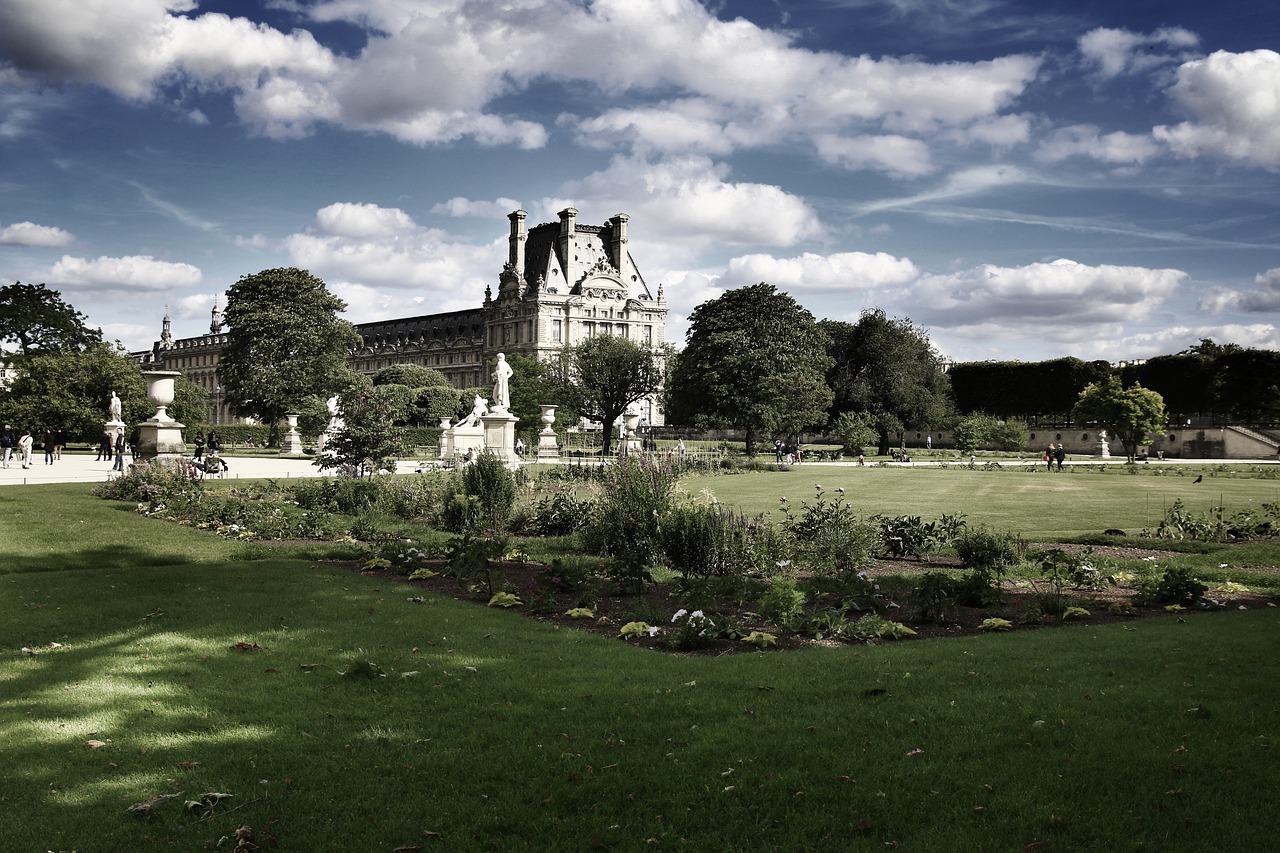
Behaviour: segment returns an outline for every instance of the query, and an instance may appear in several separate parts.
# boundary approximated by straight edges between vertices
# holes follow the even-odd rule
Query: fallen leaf
[[[97,740],[89,740],[85,743],[93,750],[97,750],[107,746],[110,742],[110,740],[105,741]]]

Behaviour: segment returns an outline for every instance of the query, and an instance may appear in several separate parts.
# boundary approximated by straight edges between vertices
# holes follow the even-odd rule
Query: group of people
[[[219,467],[225,472],[228,468],[226,461],[221,458],[220,453],[222,447],[220,438],[216,431],[211,430],[207,438],[201,429],[196,434],[194,441],[194,461],[205,464],[206,469],[211,471]],[[206,449],[208,456],[207,462],[205,459]]]
[[[792,446],[785,443],[780,439],[775,439],[774,444],[775,458],[778,463],[797,464],[803,462],[803,451],[798,445]]]
[[[5,424],[0,432],[0,456],[3,460],[3,467],[7,469],[16,453],[23,469],[32,467],[35,438],[30,429],[25,430],[18,436],[9,424]],[[47,429],[43,436],[43,444],[45,463],[50,465],[61,458],[61,452],[65,444],[65,434],[60,430]]]
[[[1056,461],[1057,470],[1061,471],[1065,457],[1065,451],[1061,443],[1056,444],[1050,443],[1047,448],[1043,458],[1047,466],[1047,470],[1053,470]]]

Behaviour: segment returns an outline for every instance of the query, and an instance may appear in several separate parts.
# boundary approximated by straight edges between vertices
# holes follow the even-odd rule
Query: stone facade
[[[667,309],[661,286],[651,292],[628,249],[629,216],[620,213],[599,226],[577,224],[577,209],[569,208],[560,212],[558,221],[526,228],[527,213],[521,209],[509,214],[508,257],[499,274],[496,294],[487,286],[482,305],[475,309],[355,324],[363,341],[349,356],[354,371],[370,374],[394,364],[414,364],[439,370],[458,388],[487,387],[490,383],[488,366],[500,351],[546,360],[565,348],[598,334],[615,334],[642,344],[660,348],[664,340]],[[134,353],[148,370],[158,367],[181,370],[210,393],[210,422],[230,422],[221,400],[216,372],[219,355],[227,340],[215,306],[209,335],[173,340],[166,314],[161,337],[148,352]],[[643,421],[658,426],[664,422],[654,400],[644,401],[639,413]]]

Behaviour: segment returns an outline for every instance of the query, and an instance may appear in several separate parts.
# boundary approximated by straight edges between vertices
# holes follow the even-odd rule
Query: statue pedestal
[[[172,420],[153,419],[138,424],[139,437],[136,452],[136,460],[150,462],[172,460],[185,456],[186,450],[182,434],[183,424]]]
[[[484,447],[496,455],[499,460],[508,465],[520,464],[515,451],[515,425],[519,418],[510,414],[503,409],[497,409],[479,418],[483,425],[483,433]]]
[[[440,458],[460,461],[465,454],[471,450],[473,459],[485,446],[485,431],[482,425],[477,424],[473,426],[456,426],[448,430],[444,435],[444,450]]]
[[[637,428],[640,415],[628,413],[623,416],[623,428],[621,432],[618,450],[619,456],[625,456],[634,453],[640,453],[643,449],[641,441],[637,434]]]
[[[1110,458],[1109,442],[1105,430],[1099,433],[1098,444],[1094,456],[1097,458]]]

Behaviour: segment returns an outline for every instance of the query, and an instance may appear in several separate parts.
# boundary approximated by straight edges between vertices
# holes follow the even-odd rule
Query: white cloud
[[[627,213],[646,226],[636,237],[644,246],[644,257],[656,259],[656,265],[673,267],[688,264],[694,253],[713,245],[792,245],[824,236],[824,229],[814,210],[801,198],[774,185],[731,181],[729,167],[700,156],[684,155],[652,162],[642,157],[615,157],[606,169],[560,187],[561,199],[544,199],[536,212],[552,216],[569,198],[577,208]]]
[[[434,205],[431,210],[431,214],[441,214],[453,217],[473,217],[493,219],[502,219],[512,212],[521,208],[521,203],[515,200],[503,197],[490,201],[474,200],[458,197],[454,197],[443,203]]]
[[[883,253],[848,252],[826,255],[808,253],[792,258],[776,258],[769,255],[755,254],[733,258],[719,284],[727,289],[764,281],[787,291],[813,291],[840,293],[903,285],[913,281],[919,276],[919,270],[910,260]]]
[[[316,226],[320,233],[340,237],[360,238],[392,236],[411,232],[418,227],[412,218],[402,210],[395,208],[385,208],[372,204],[338,202],[320,209],[316,215]]]
[[[819,156],[825,161],[852,170],[873,169],[904,177],[915,177],[927,174],[934,170],[928,146],[920,140],[896,135],[840,137],[832,135],[821,135],[815,141]]]
[[[38,225],[28,221],[23,221],[0,228],[0,245],[16,245],[34,247],[53,247],[57,248],[69,246],[75,239],[73,235],[58,227]]]
[[[1042,141],[1035,153],[1036,159],[1043,162],[1054,163],[1073,157],[1084,157],[1094,159],[1104,163],[1121,165],[1140,164],[1160,153],[1161,149],[1150,137],[1137,135],[1118,131],[1100,135],[1098,128],[1092,125],[1075,125],[1059,129]]]
[[[909,297],[923,320],[951,326],[1018,323],[1035,325],[1035,334],[1052,335],[1065,329],[1143,320],[1175,292],[1187,274],[1179,270],[1105,265],[1089,266],[1066,259],[1011,268],[985,265],[950,274],[924,276]]]
[[[192,286],[199,283],[202,277],[201,269],[189,264],[164,261],[150,256],[101,257],[92,260],[65,255],[54,264],[44,278],[50,285],[89,291],[161,291]]]
[[[1280,268],[1274,268],[1255,277],[1256,290],[1249,291],[1240,291],[1223,288],[1214,288],[1203,295],[1198,302],[1200,310],[1215,314],[1231,311],[1250,313],[1259,313],[1280,312]]]
[[[310,270],[334,287],[341,283],[364,304],[378,304],[372,291],[360,288],[385,288],[391,291],[414,291],[436,300],[464,293],[471,303],[496,276],[495,259],[505,257],[505,240],[476,246],[453,242],[442,232],[420,226],[402,210],[369,204],[338,202],[317,211],[315,229],[290,235],[282,242],[293,264]],[[398,294],[387,298],[398,300],[405,298]]]
[[[545,146],[550,136],[542,124],[492,109],[502,98],[541,84],[563,85],[607,98],[611,107],[599,115],[568,119],[586,145],[723,155],[734,149],[824,137],[860,140],[858,152],[828,153],[842,162],[904,174],[922,173],[921,135],[972,128],[972,138],[1006,138],[1025,132],[1017,122],[998,125],[999,113],[1018,99],[1039,69],[1040,58],[1010,55],[980,62],[931,63],[914,59],[851,57],[799,48],[796,33],[765,29],[743,19],[721,20],[696,0],[526,0],[514,3],[468,0],[414,3],[367,0],[278,5],[317,21],[343,21],[365,30],[368,42],[356,56],[338,56],[301,28],[287,34],[244,18],[215,13],[197,14],[196,0],[7,0],[9,11],[0,48],[25,73],[52,80],[96,84],[132,100],[149,100],[162,92],[229,92],[242,121],[258,132],[281,140],[309,135],[321,123],[386,134],[420,146],[470,138],[483,145]],[[661,92],[662,102],[644,103]]]
[[[1120,29],[1096,28],[1078,39],[1078,46],[1086,61],[1101,78],[1108,79],[1128,73],[1136,73],[1187,58],[1187,53],[1197,47],[1199,40],[1197,35],[1182,28],[1168,27],[1145,34]]]
[[[1210,155],[1275,169],[1280,168],[1280,53],[1270,50],[1257,50],[1245,53],[1216,52],[1203,59],[1185,63],[1178,69],[1176,82],[1168,93],[1194,119],[1174,126],[1158,126],[1153,131],[1156,138],[1168,144],[1175,154],[1186,157]]]

